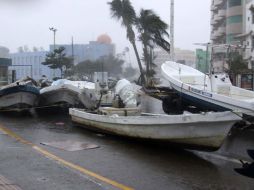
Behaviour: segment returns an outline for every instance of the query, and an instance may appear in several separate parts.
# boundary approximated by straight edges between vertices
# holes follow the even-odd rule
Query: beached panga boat
[[[135,108],[101,108],[99,113],[85,112],[87,111],[80,109],[72,108],[68,110],[73,122],[90,129],[94,130],[98,130],[117,135],[142,139],[166,141],[186,145],[190,147],[199,147],[209,149],[218,149],[229,132],[234,123],[242,119],[232,112],[211,112],[200,114],[193,114],[189,113],[180,115],[174,115],[156,114],[142,113]]]

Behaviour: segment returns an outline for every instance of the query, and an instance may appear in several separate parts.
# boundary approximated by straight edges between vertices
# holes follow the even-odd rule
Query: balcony
[[[226,16],[226,10],[219,10],[218,12],[218,16],[221,18],[225,18]]]
[[[213,19],[212,21],[211,19],[211,25],[213,26],[217,24],[218,22]]]
[[[214,6],[217,7],[218,7],[223,4],[224,0],[214,0]]]
[[[224,26],[218,28],[218,33],[221,35],[225,35],[226,33],[226,27]]]
[[[216,10],[216,7],[213,5],[211,5],[211,9],[209,10],[214,11]]]

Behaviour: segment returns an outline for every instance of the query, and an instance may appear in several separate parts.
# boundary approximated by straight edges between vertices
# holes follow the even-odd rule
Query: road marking
[[[98,180],[106,183],[112,186],[122,190],[134,190],[133,188],[129,187],[112,180],[95,173],[78,165],[74,164],[63,159],[57,156],[38,146],[24,139],[9,129],[1,125],[0,126],[0,131],[4,132],[5,133],[9,136],[22,143],[26,145],[28,145],[32,147],[32,148],[46,157],[56,161],[59,163],[63,164],[63,165],[80,172],[83,174],[87,175],[94,178]]]
[[[14,184],[3,176],[1,174],[0,177],[0,190],[21,190],[21,188]]]

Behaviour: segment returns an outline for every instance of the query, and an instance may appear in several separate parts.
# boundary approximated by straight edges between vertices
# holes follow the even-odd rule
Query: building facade
[[[97,41],[91,41],[87,44],[64,44],[50,45],[50,51],[54,51],[54,48],[64,47],[65,49],[66,56],[75,58],[74,59],[74,63],[75,65],[83,61],[88,60],[94,61],[104,56],[111,55],[115,56],[115,44],[112,43],[111,39],[108,35],[104,34],[99,36],[98,35]]]
[[[208,53],[209,52],[202,49],[196,49],[196,69],[204,73],[208,73],[209,71],[209,63],[210,57]]]
[[[241,45],[243,49],[243,53],[244,59],[248,61],[250,69],[252,65],[254,60],[254,31],[253,33],[254,27],[254,0],[212,0],[211,10],[212,14],[211,19],[211,40],[212,44],[226,44]],[[221,71],[224,68],[220,68]]]
[[[42,62],[44,62],[47,54],[49,51],[36,51],[32,52],[26,52],[10,53],[10,57],[12,60],[12,66],[8,70],[16,70],[16,79],[18,80],[27,76],[31,77],[36,80],[41,79],[43,74],[50,79],[61,77],[61,73],[59,69],[50,69],[47,65],[43,65]],[[83,61],[88,60],[94,61],[98,59],[103,56],[110,55],[115,55],[115,45],[111,43],[111,39],[108,35],[104,34],[99,36],[96,41],[92,41],[87,44],[58,44],[49,46],[50,51],[51,53],[55,48],[64,47],[65,49],[65,53],[67,57],[74,57],[74,64],[77,64]],[[0,56],[6,54],[6,48],[0,46]]]
[[[237,45],[238,49],[240,49],[244,60],[248,63],[248,68],[251,70],[247,72],[238,76],[236,80],[235,85],[245,88],[250,89],[249,85],[254,89],[254,32],[254,0],[212,0],[211,10],[212,14],[211,19],[211,40],[212,44],[224,44]],[[213,61],[216,66],[215,71],[222,72],[227,66],[226,60],[225,50],[218,53],[214,57]]]
[[[175,61],[181,63],[182,63],[188,66],[195,68],[196,66],[196,60],[195,51],[189,50],[184,50],[179,48],[175,48],[174,53],[175,51]]]
[[[9,60],[9,49],[5,47],[1,46],[0,47],[0,86],[2,86],[8,84],[8,68],[12,63],[10,58]]]
[[[74,63],[75,65],[80,62],[84,60],[85,60],[85,53],[86,45],[84,44],[57,44],[55,45],[56,46],[52,45],[51,44],[49,48],[51,52],[55,49],[54,48],[64,47],[65,48],[64,53],[65,53],[67,57],[73,57],[74,59]]]
[[[211,11],[212,12],[211,17],[211,39],[214,45],[215,44],[230,44],[237,43],[237,39],[235,39],[235,35],[236,36],[243,33],[244,19],[244,1],[246,0],[212,0]]]
[[[254,68],[254,0],[246,0],[245,13],[246,21],[244,29],[244,32],[241,37],[240,35],[240,40],[242,43],[246,48],[244,54],[245,59],[248,60],[249,60],[249,68]]]
[[[196,59],[195,52],[190,50],[183,50],[179,48],[175,48],[175,61],[192,67],[195,68],[196,63]],[[170,60],[170,54],[164,50],[160,48],[156,48],[154,51],[155,59],[154,61],[157,66],[159,69],[162,64],[163,63]]]
[[[42,64],[41,63],[45,61],[46,54],[49,52],[45,51],[39,51],[37,52],[27,52],[11,53],[10,56],[12,60],[12,66],[8,68],[10,69],[8,70],[15,70],[16,72],[16,79],[18,80],[27,76],[28,76],[36,80],[42,79],[42,75],[45,75],[47,78],[52,79],[56,77],[60,77],[60,70],[58,69],[51,69],[47,66]]]

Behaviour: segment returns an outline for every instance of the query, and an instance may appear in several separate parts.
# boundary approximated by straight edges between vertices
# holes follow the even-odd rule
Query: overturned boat
[[[15,82],[11,84],[4,86],[0,88],[0,110],[18,111],[22,111],[37,106],[40,93],[38,88],[36,86],[36,82],[32,79],[28,77],[23,79],[22,79]]]
[[[171,87],[178,92],[179,96],[183,102],[191,104],[200,108],[209,110],[218,111],[223,111],[230,110],[252,116],[254,116],[254,92],[237,87],[233,86],[230,80],[228,75],[224,73],[216,73],[209,75],[207,75],[195,69],[185,65],[174,62],[169,61],[161,65],[162,75],[168,80]]]
[[[65,79],[61,79],[52,83],[51,86],[41,89],[40,92],[41,96],[40,103],[41,106],[51,106],[55,105],[74,106],[79,107],[83,105],[79,97],[79,96],[84,88],[90,89],[94,88],[94,83],[89,82],[85,81],[72,81]]]
[[[212,150],[218,149],[227,135],[234,123],[242,119],[233,113],[228,111],[226,112],[210,112],[202,114],[190,114],[190,113],[179,115],[152,114],[148,113],[141,113],[139,109],[133,108],[100,108],[98,112],[87,112],[81,109],[72,108],[68,110],[73,122],[74,122],[89,129],[103,131],[111,134],[142,139],[166,141],[184,145],[188,147],[211,149]]]

